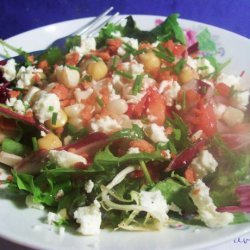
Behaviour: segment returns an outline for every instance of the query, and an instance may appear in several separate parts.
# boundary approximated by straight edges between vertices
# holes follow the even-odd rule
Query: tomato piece
[[[167,41],[165,44],[164,42],[164,47],[166,47],[176,56],[182,56],[186,49],[186,47],[180,44],[174,43],[173,40],[171,40]]]
[[[230,95],[230,91],[231,93],[230,87],[223,83],[218,83],[215,88],[216,88],[217,93],[221,96],[225,97],[229,97]]]
[[[202,105],[202,107],[200,109],[200,113],[198,117],[199,119],[196,128],[196,130],[202,130],[208,137],[212,136],[217,132],[217,128],[216,123],[217,125],[216,116],[214,112],[211,104],[205,104],[207,105]]]
[[[164,123],[166,118],[165,107],[166,106],[165,103],[163,96],[156,91],[155,90],[151,90],[149,94],[146,107],[146,114],[156,118],[155,119],[154,122],[159,125],[162,126]]]
[[[142,115],[145,109],[146,101],[147,103],[148,94],[145,94],[144,96],[139,103],[135,104],[133,110],[133,118],[140,118]]]
[[[73,66],[77,65],[78,61],[80,60],[80,56],[78,52],[73,52],[68,54],[67,54],[65,58],[66,60],[66,64]]]

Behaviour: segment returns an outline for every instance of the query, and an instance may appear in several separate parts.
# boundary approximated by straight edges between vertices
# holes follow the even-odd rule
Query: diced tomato
[[[129,144],[130,147],[135,147],[140,149],[140,151],[150,153],[154,152],[155,150],[154,146],[150,144],[150,143],[145,140],[141,139],[137,139],[139,140],[132,140]]]
[[[176,56],[182,56],[186,49],[187,48],[183,45],[179,44],[173,42],[173,40],[170,40],[166,42],[166,44],[165,42],[163,46],[167,48]]]
[[[139,103],[135,104],[133,108],[133,113],[132,117],[135,118],[140,118],[142,115],[144,111],[146,103],[148,96],[146,93]],[[131,107],[132,109],[132,106]]]
[[[146,114],[151,116],[155,117],[155,118],[154,122],[160,126],[164,124],[166,118],[165,109],[165,101],[162,95],[158,93],[159,92],[152,89],[151,89],[148,96],[147,100],[146,109]]]
[[[215,89],[216,87],[216,90],[220,96],[227,97],[231,96],[230,95],[230,87],[223,83],[217,83]]]
[[[12,90],[10,91],[9,92],[9,96],[12,98],[17,98],[19,96],[20,92],[21,91],[16,91]]]
[[[213,110],[213,108],[211,104],[205,104],[207,105],[202,105],[200,108],[200,113],[198,118],[199,118],[196,128],[196,130],[202,130],[208,137],[212,136],[216,133],[217,129],[216,125],[217,121],[216,120],[216,116]]]
[[[38,63],[38,68],[45,70],[49,68],[49,65],[47,60],[43,60]]]
[[[63,84],[56,84],[54,88],[51,91],[51,93],[53,93],[57,95],[60,100],[64,100],[67,99],[69,91],[68,87],[67,89]]]
[[[67,54],[65,58],[66,60],[66,64],[73,66],[77,65],[78,61],[80,60],[80,56],[78,52],[73,52],[68,54]]]
[[[189,167],[185,170],[184,175],[188,182],[193,183],[196,181],[196,174],[193,168]]]
[[[94,55],[103,59],[103,61],[107,61],[106,62],[110,59],[111,56],[109,50],[105,49],[104,50],[100,50],[94,51],[93,50],[92,55]]]
[[[119,47],[121,46],[122,42],[120,39],[108,39],[107,41],[107,45],[110,50],[113,54],[116,54]]]

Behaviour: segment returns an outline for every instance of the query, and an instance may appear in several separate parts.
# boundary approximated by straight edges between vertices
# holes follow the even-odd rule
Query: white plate
[[[76,249],[145,249],[199,249],[212,246],[227,240],[231,240],[235,237],[250,231],[249,224],[244,224],[229,226],[225,228],[213,230],[206,228],[202,228],[197,232],[197,227],[186,227],[181,230],[167,228],[160,232],[112,232],[103,230],[99,236],[93,237],[78,236],[68,232],[62,237],[56,233],[49,230],[48,226],[43,222],[46,217],[46,212],[37,210],[24,208],[25,206],[17,206],[8,198],[9,194],[0,189],[0,236],[20,244],[34,248],[45,249],[59,249],[63,250]],[[250,41],[246,38],[225,30],[193,21],[179,20],[183,28],[191,28],[195,30],[200,30],[207,27],[213,36],[220,49],[219,59],[224,60],[231,58],[232,62],[226,71],[236,74],[240,74],[244,69],[249,75],[250,71],[250,62],[249,58],[250,52]],[[11,44],[18,47],[22,47],[24,50],[31,51],[42,49],[57,38],[68,34],[75,30],[90,19],[86,18],[54,24],[23,33],[6,40]],[[148,29],[152,28],[155,24],[156,19],[164,19],[164,17],[135,15],[134,17],[141,28]]]

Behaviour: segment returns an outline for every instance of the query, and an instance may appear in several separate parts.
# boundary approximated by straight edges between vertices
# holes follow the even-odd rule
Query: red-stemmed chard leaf
[[[108,144],[108,136],[105,134],[100,132],[96,132],[89,135],[80,139],[75,142],[71,143],[66,146],[55,149],[58,150],[65,150],[76,154],[83,155],[88,155],[87,161],[88,161],[87,165],[83,166],[81,164],[80,168],[84,169],[89,166],[92,161],[91,156]],[[49,160],[47,156],[48,156],[49,150],[40,150],[35,152],[29,156],[23,159],[19,164],[14,167],[17,172],[27,173],[34,174],[39,172],[42,168],[48,161]],[[79,166],[76,163],[76,167],[79,168]]]
[[[186,149],[179,154],[173,159],[165,170],[166,172],[182,168],[187,167],[200,151],[204,148],[205,144],[205,140],[201,140],[189,148]]]
[[[40,123],[32,117],[28,117],[24,115],[20,114],[17,113],[13,111],[8,108],[1,106],[0,107],[0,114],[1,114],[8,117],[12,119],[18,120],[22,122],[27,124],[36,128],[40,131],[43,131],[47,133],[49,132],[49,128],[48,130],[44,125]]]

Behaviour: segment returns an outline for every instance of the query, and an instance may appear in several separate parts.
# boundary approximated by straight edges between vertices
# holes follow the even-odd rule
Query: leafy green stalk
[[[140,166],[144,174],[144,176],[148,185],[153,184],[152,178],[151,177],[149,173],[146,165],[144,161],[142,160],[139,161],[140,165]]]

